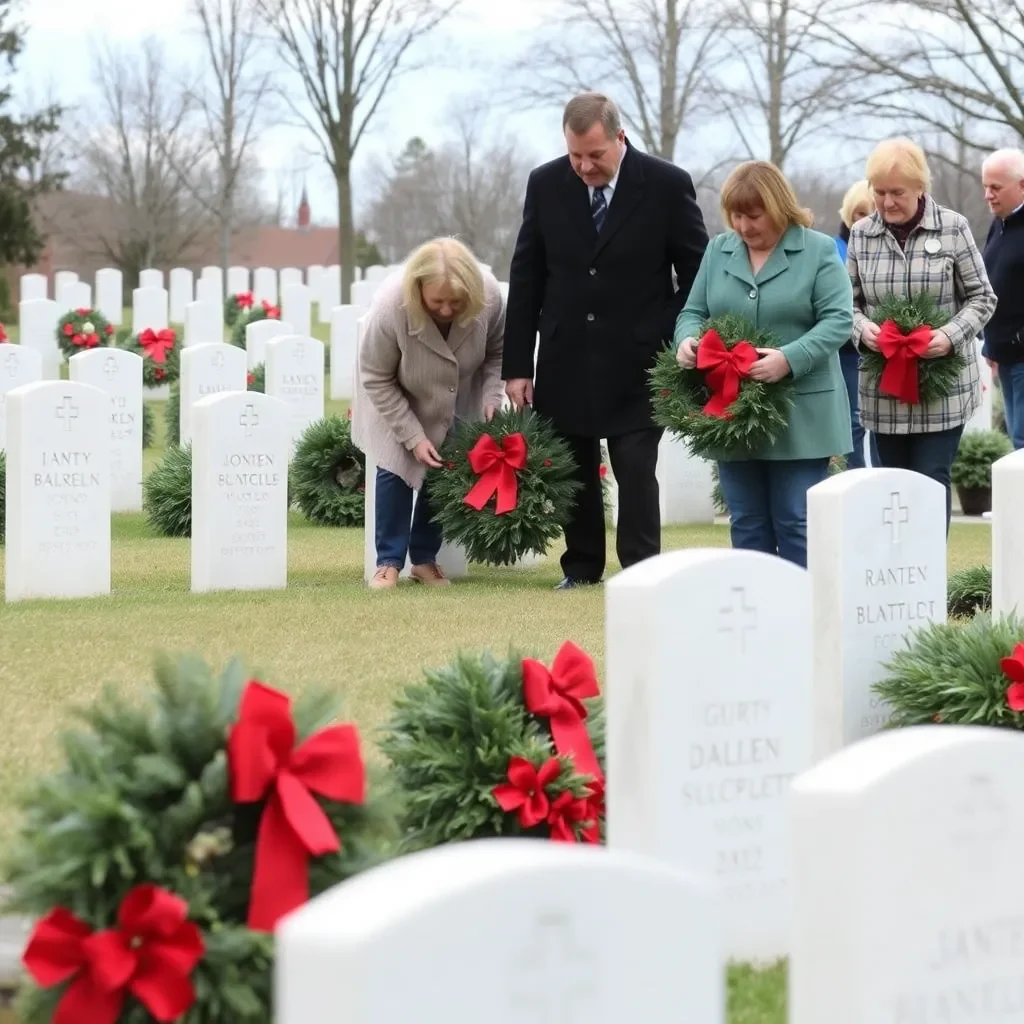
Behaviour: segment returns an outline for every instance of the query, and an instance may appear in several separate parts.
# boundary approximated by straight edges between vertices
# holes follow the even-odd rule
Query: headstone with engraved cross
[[[110,593],[110,561],[109,396],[98,388],[71,381],[45,381],[26,384],[7,393],[6,519],[5,595],[7,601],[41,598],[80,598]]]
[[[288,404],[291,414],[290,429],[292,446],[296,445],[308,427],[323,418],[325,409],[324,384],[324,344],[318,340],[308,336],[290,335],[275,338],[266,344],[265,390],[267,394],[280,398]]]
[[[911,631],[928,623],[946,620],[947,579],[945,493],[943,486],[923,475],[902,469],[861,469],[835,475],[808,491],[808,569],[811,577],[815,676],[815,761],[880,730],[889,721],[889,710],[871,688],[882,678],[883,667]]]
[[[724,1024],[725,991],[714,890],[688,872],[635,854],[527,839],[466,841],[407,855],[338,885],[285,917],[276,932],[276,1024],[335,1024],[342,1005],[346,1024],[399,1024],[417,1020],[450,1024],[577,1024]]]
[[[612,578],[606,585],[607,833],[609,847],[638,850],[709,874],[724,888],[724,953],[739,959],[770,959],[787,953],[786,888],[790,873],[787,820],[789,780],[810,765],[812,700],[810,586],[806,570],[776,557],[751,551],[691,549],[671,552],[643,561]]]
[[[0,452],[6,449],[6,405],[5,400],[7,392],[24,385],[43,379],[43,358],[37,350],[26,346],[7,343],[0,346]]]
[[[921,726],[887,731],[846,748],[795,780],[792,787],[793,883],[791,910],[793,945],[789,962],[789,1024],[1017,1024],[1024,1019],[1024,894],[1014,881],[1024,860],[1024,802],[1020,797],[1020,780],[1024,772],[1024,737],[1018,731],[970,726]]]
[[[70,380],[92,385],[108,393],[110,403],[109,414],[111,502],[112,511],[129,512],[142,511],[143,449],[143,358],[135,353],[111,347],[106,347],[73,355],[69,361]]]
[[[288,507],[289,409],[282,400],[261,393],[227,392],[202,398],[192,405],[192,493],[191,588],[194,592],[285,588],[287,581],[287,517]]]

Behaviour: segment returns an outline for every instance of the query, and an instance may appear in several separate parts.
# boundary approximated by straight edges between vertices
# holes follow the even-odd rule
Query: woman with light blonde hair
[[[501,369],[504,329],[504,301],[496,278],[482,268],[471,251],[455,238],[437,238],[419,247],[409,257],[401,272],[382,282],[366,314],[358,354],[352,425],[353,441],[376,466],[375,523],[365,525],[375,531],[377,570],[369,585],[375,589],[394,589],[408,557],[412,580],[429,585],[445,585],[449,582],[436,562],[442,541],[424,484],[427,467],[440,468],[438,449],[457,419],[491,419],[504,398]],[[420,491],[413,510],[414,491]]]

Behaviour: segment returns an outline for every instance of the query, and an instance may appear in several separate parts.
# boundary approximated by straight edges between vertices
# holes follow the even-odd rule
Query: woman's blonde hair
[[[451,237],[440,237],[422,244],[407,259],[403,273],[403,303],[414,326],[421,330],[429,318],[422,299],[422,285],[447,283],[458,298],[464,300],[465,308],[458,320],[459,325],[465,325],[478,316],[486,306],[483,274],[475,256],[465,245]]]
[[[853,183],[844,195],[839,212],[842,220],[847,229],[852,228],[855,219],[854,215],[859,206],[867,206],[869,213],[874,211],[875,205],[873,193],[869,183],[866,179]]]
[[[879,179],[891,174],[897,175],[922,193],[929,192],[931,187],[931,175],[925,154],[921,147],[910,139],[905,137],[895,137],[881,141],[867,158],[865,169],[865,177],[873,187]]]
[[[763,212],[779,231],[785,231],[791,224],[809,228],[813,223],[813,216],[809,210],[801,208],[791,185],[781,171],[772,163],[765,161],[749,161],[740,164],[730,173],[721,189],[720,198],[721,209],[727,226],[731,226],[731,215],[735,213],[754,215]]]

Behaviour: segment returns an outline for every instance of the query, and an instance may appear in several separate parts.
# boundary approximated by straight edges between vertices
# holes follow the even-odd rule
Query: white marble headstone
[[[201,277],[196,283],[196,291],[195,295],[196,301],[203,302],[211,302],[219,306],[223,311],[224,300],[223,289],[219,280],[209,277]]]
[[[59,308],[59,316],[63,316],[68,312],[76,307],[74,300],[74,286],[78,281],[78,275],[75,271],[62,271],[55,272],[54,279],[54,298]]]
[[[200,399],[192,407],[192,496],[191,591],[274,589],[285,588],[287,581],[288,460],[290,453],[287,406],[278,399],[258,392],[227,392]]]
[[[332,309],[341,304],[341,271],[338,265],[326,266],[320,280],[318,295],[318,319],[321,324],[330,324]]]
[[[522,839],[466,841],[404,856],[338,885],[284,918],[276,934],[275,981],[277,1024],[337,1024],[341,1005],[346,1024],[396,1024],[420,1020],[432,1024],[627,1024],[725,1024],[725,984],[720,962],[716,898],[705,881],[660,862],[603,849]]]
[[[248,267],[236,266],[228,267],[227,278],[227,294],[230,295],[251,291],[250,274]]]
[[[169,325],[168,292],[161,287],[141,287],[133,291],[133,305],[132,330],[135,335],[150,327],[155,331],[166,329]]]
[[[320,294],[320,287],[325,268],[323,265],[315,264],[307,267],[306,271],[305,282],[310,289],[313,297],[313,302],[318,302]]]
[[[794,781],[791,793],[793,872],[790,912],[792,948],[789,964],[789,1023],[800,1024],[1015,1024],[1024,1018],[1024,892],[1015,882],[1024,858],[1024,803],[1020,796],[1020,780],[1024,775],[1024,737],[1016,730],[966,726],[925,726],[884,732],[845,749]]]
[[[369,307],[379,285],[378,283],[368,280],[354,281],[351,287],[351,304],[365,310]]]
[[[233,345],[224,343],[211,343],[193,346],[182,351],[180,366],[179,430],[181,444],[188,444],[192,438],[192,409],[196,401],[208,396],[230,391],[243,392],[247,390],[247,369],[245,352]]]
[[[88,282],[80,280],[68,286],[68,294],[72,302],[71,309],[89,309],[93,308],[92,297],[92,289]]]
[[[883,666],[916,628],[946,620],[947,578],[945,491],[942,485],[921,474],[899,469],[856,469],[837,474],[807,491],[808,570],[811,576],[815,678],[815,761],[880,730],[889,722],[889,709],[871,689],[884,675]]]
[[[294,282],[286,284],[282,282],[281,291],[281,318],[292,325],[296,334],[307,336],[311,335],[311,293],[309,288],[300,282]]]
[[[751,551],[690,549],[661,554],[627,569],[606,583],[607,841],[611,848],[636,850],[708,874],[723,888],[724,954],[739,960],[771,960],[788,952],[788,886],[790,878],[788,795],[790,780],[811,764],[811,587],[805,570],[779,558]]]
[[[225,297],[224,292],[224,273],[221,267],[216,265],[209,265],[202,268],[200,277],[196,284],[196,300],[214,299],[222,303]],[[200,294],[199,282],[212,282],[211,290],[215,290],[216,296],[212,295]]]
[[[169,315],[170,321],[176,324],[184,324],[186,306],[194,300],[194,278],[193,271],[187,268],[177,267],[170,270],[169,281]]]
[[[184,346],[189,347],[200,344],[223,342],[224,337],[223,303],[210,301],[197,301],[186,304],[184,322]]]
[[[303,285],[303,277],[302,272],[299,268],[291,267],[281,268],[279,275],[279,283],[282,294],[285,288],[290,285]]]
[[[662,525],[713,524],[715,515],[713,496],[714,487],[713,464],[706,459],[694,457],[683,442],[674,438],[666,431],[659,445],[657,469]]]
[[[325,406],[324,383],[324,344],[309,336],[291,335],[274,338],[266,344],[265,379],[265,393],[283,400],[290,409],[290,435],[293,449],[311,424],[323,419]]]
[[[246,325],[246,347],[249,369],[253,368],[266,361],[266,344],[277,337],[291,335],[295,333],[293,326],[288,322],[271,319],[264,319]]]
[[[46,299],[48,295],[48,280],[45,274],[21,274],[19,290],[19,301]]]
[[[973,344],[974,350],[974,356],[977,362],[982,391],[981,403],[973,415],[964,426],[964,433],[992,430],[993,420],[993,389],[994,385],[992,371],[982,353],[983,342],[975,340]]]
[[[353,395],[354,373],[356,358],[357,323],[361,312],[357,307],[351,305],[335,306],[331,315],[330,349],[331,355],[330,385],[332,399],[351,399]]]
[[[6,414],[5,399],[7,392],[27,384],[43,380],[43,363],[42,356],[36,349],[23,345],[5,343],[0,345],[0,451],[6,450]]]
[[[1024,448],[1002,457],[992,464],[992,611],[995,616],[1015,614],[1024,619],[1024,504]]]
[[[164,274],[160,269],[148,268],[140,271],[139,278],[139,288],[144,289],[148,288],[159,289],[164,289]]]
[[[119,268],[108,268],[98,269],[95,276],[95,308],[111,323],[116,327],[122,323],[124,295],[123,290],[123,273]]]
[[[8,602],[39,598],[79,598],[110,593],[110,556],[109,395],[92,386],[68,381],[44,381],[25,385],[7,393],[5,598]]]
[[[135,353],[115,348],[105,347],[73,355],[69,361],[69,378],[79,383],[92,385],[108,395],[108,428],[110,444],[111,511],[133,512],[142,510],[143,452],[143,358]]]
[[[58,345],[56,336],[58,322],[68,310],[61,312],[61,308],[55,300],[38,299],[22,301],[19,305],[19,344],[39,352],[43,361],[43,374],[45,379],[55,379],[59,377],[63,357]]]
[[[276,269],[259,266],[254,272],[253,277],[253,293],[256,302],[266,301],[273,305],[278,303],[278,281]]]

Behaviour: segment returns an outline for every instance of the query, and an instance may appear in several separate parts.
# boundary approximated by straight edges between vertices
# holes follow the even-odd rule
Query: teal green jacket
[[[844,455],[852,451],[850,408],[837,352],[852,335],[853,300],[850,276],[838,257],[834,239],[819,232],[794,225],[788,229],[757,276],[753,274],[745,245],[735,232],[729,231],[715,237],[707,248],[685,306],[676,321],[673,349],[686,337],[699,338],[706,318],[731,313],[745,316],[776,335],[795,380],[794,402],[787,430],[770,445],[746,458],[790,460]]]

